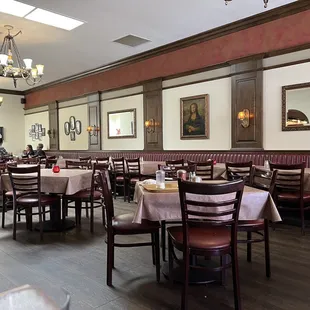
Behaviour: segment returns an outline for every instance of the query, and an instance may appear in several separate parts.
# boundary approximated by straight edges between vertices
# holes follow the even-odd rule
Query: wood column
[[[87,101],[88,106],[89,124],[86,126],[94,126],[94,125],[100,128],[101,129],[101,117],[100,100],[100,93],[98,92],[99,93],[95,93],[88,96]],[[88,140],[88,150],[94,151],[98,151],[101,150],[101,130],[96,135],[89,135]]]
[[[50,150],[58,150],[59,148],[59,137],[58,124],[59,120],[58,115],[58,102],[56,101],[52,103],[51,102],[48,106],[49,116],[49,128],[47,129],[47,133],[49,137],[49,140]]]
[[[143,84],[144,100],[144,122],[153,118],[157,124],[154,132],[150,131],[144,125],[144,150],[147,151],[158,150],[163,150],[163,141],[162,122],[163,118],[162,111],[163,110],[162,103],[162,79],[159,79]]]
[[[258,59],[252,60],[242,63],[235,64],[231,66],[231,73],[235,75],[232,78],[232,113],[231,115],[232,119],[232,149],[263,149],[263,120],[262,116],[263,108],[262,96],[263,88],[263,83],[262,60]],[[241,122],[238,118],[238,113],[247,108],[250,112],[249,127],[242,127]]]

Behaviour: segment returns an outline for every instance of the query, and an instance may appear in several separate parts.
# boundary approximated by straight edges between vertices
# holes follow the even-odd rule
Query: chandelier
[[[264,8],[267,8],[269,0],[263,0],[264,4]],[[233,0],[225,0],[225,4],[228,5],[228,1],[229,2]]]
[[[7,29],[8,33],[4,38],[0,51],[0,77],[5,77],[12,78],[16,89],[17,79],[23,78],[30,87],[38,83],[42,80],[44,65],[37,64],[35,68],[32,68],[32,59],[24,59],[22,60],[16,45],[14,38],[22,33],[20,31],[14,35],[10,34],[13,27],[9,25],[3,26]]]

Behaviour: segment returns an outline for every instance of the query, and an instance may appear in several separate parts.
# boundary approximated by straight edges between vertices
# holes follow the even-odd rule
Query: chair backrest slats
[[[181,160],[167,160],[166,162],[166,166],[172,166],[176,167],[180,166],[184,166],[184,159],[179,159]]]
[[[187,161],[189,165],[195,165],[196,167],[196,175],[202,178],[202,180],[212,180],[213,178],[214,164],[213,160],[208,160],[210,161],[203,162]]]
[[[246,184],[250,184],[250,180],[252,167],[252,161],[247,161],[249,162],[226,162],[225,164],[226,168],[226,172],[228,180],[235,180],[240,178],[244,180]]]
[[[124,157],[120,158],[112,158],[113,168],[113,173],[116,175],[125,175],[125,161]]]
[[[81,169],[90,170],[92,167],[91,163],[89,162],[73,161],[67,160],[65,161],[66,163],[66,169]]]

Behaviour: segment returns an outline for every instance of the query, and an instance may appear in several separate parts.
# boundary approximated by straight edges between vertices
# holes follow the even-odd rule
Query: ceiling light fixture
[[[6,0],[0,7],[0,12],[16,16],[21,17],[23,17],[28,14],[36,8],[34,7],[17,1],[11,0]]]
[[[26,19],[45,24],[51,26],[64,29],[69,31],[83,24],[84,24],[84,22],[68,17],[48,11],[41,9],[37,8],[31,12],[27,15],[25,17]]]
[[[5,27],[8,31],[8,34],[4,38],[3,43],[0,50],[0,76],[5,77],[12,78],[15,88],[16,88],[17,79],[21,78],[25,79],[26,83],[30,86],[32,86],[40,82],[42,79],[44,69],[44,65],[37,64],[35,68],[32,68],[32,59],[24,59],[22,60],[18,50],[14,38],[22,32],[20,31],[14,35],[11,35],[11,31],[13,27],[9,25],[5,25]],[[14,67],[14,61],[16,62]]]
[[[264,8],[267,8],[269,0],[263,0],[264,4]],[[225,4],[228,5],[228,1],[229,2],[233,0],[225,0]]]

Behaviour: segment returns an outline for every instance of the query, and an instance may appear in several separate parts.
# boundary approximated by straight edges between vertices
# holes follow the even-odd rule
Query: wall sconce
[[[55,138],[56,134],[56,130],[54,129],[49,129],[47,132],[47,133],[50,139],[51,137],[52,139]]]
[[[145,122],[145,126],[148,133],[155,133],[156,126],[157,127],[159,126],[159,122],[156,122],[155,119],[152,118],[146,121]]]
[[[0,96],[0,108],[3,102],[3,98],[4,97]]]
[[[250,117],[250,111],[248,109],[244,109],[244,110],[239,112],[238,115],[238,119],[240,120],[241,124],[242,127],[245,128],[249,127],[250,123],[249,121]]]
[[[95,125],[91,126],[88,126],[87,128],[87,132],[88,132],[90,136],[97,136],[99,131],[100,131],[100,127],[99,127]]]

